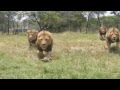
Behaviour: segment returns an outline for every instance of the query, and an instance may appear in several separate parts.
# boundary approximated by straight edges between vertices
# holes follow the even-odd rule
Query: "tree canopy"
[[[114,26],[119,28],[120,12],[120,11],[111,11],[112,14],[114,14],[114,16],[104,16],[104,14],[108,11],[0,11],[0,31],[4,32],[8,32],[13,29],[27,29],[32,28],[37,30],[46,29],[52,32],[57,32],[72,31],[78,31],[87,33],[89,32],[93,32],[97,31],[98,27],[100,27],[102,25],[109,26],[107,27]]]

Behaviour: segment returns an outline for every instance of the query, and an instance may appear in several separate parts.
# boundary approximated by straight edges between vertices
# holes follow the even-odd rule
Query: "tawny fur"
[[[37,38],[38,32],[37,30],[28,30],[27,32],[29,45],[30,49],[31,47],[35,47],[36,45]]]
[[[43,59],[45,61],[49,61],[51,58],[51,54],[53,45],[53,41],[52,34],[50,32],[46,31],[40,31],[38,34],[36,43],[38,51],[38,55],[39,59]]]
[[[107,31],[107,28],[105,26],[101,26],[99,29],[98,33],[99,35],[100,40],[105,40],[105,36]]]
[[[120,37],[120,33],[119,29],[115,28],[116,27],[113,27],[109,28],[107,33],[106,34],[106,43],[109,53],[110,51],[111,47],[110,49],[111,43],[116,43],[116,49],[119,50],[119,45],[120,41],[119,43]]]

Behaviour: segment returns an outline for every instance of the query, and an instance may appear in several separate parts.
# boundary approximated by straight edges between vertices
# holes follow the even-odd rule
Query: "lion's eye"
[[[43,38],[39,39],[41,41],[44,39],[41,39]]]
[[[44,39],[47,41],[48,41],[48,39]]]

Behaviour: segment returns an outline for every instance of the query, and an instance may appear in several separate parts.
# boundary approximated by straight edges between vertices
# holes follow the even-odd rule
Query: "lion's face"
[[[35,31],[30,31],[32,32],[28,32],[28,38],[30,42],[31,40],[31,42],[37,39],[37,32]]]
[[[40,47],[44,50],[46,50],[49,44],[50,46],[51,42],[51,37],[46,33],[42,33],[44,34],[39,34],[37,38],[37,43],[39,44],[39,48]]]
[[[116,42],[119,37],[119,33],[114,31],[111,31],[110,33],[110,37],[111,41],[115,42],[115,40]]]
[[[106,29],[102,29],[101,31],[102,33],[106,33]]]
[[[100,32],[104,34],[105,32],[106,34],[106,27],[101,27],[100,30]]]

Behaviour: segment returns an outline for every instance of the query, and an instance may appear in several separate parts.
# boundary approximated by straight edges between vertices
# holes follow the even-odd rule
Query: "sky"
[[[109,14],[112,12],[111,11],[107,11],[107,13],[105,13],[105,16],[113,16],[113,14]]]

